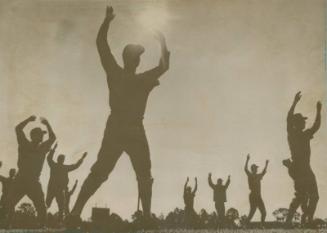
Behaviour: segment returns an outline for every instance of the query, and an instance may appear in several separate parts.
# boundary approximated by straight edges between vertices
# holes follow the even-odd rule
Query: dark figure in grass
[[[46,204],[49,209],[54,198],[56,201],[58,206],[59,212],[58,211],[59,217],[59,221],[63,221],[65,210],[65,206],[66,194],[68,194],[69,173],[79,168],[86,157],[87,153],[85,152],[79,160],[74,164],[68,165],[64,164],[65,159],[65,155],[61,154],[57,156],[57,162],[54,161],[54,155],[57,147],[57,143],[50,151],[47,157],[47,159],[50,169],[50,179],[49,179],[47,195],[46,200]]]
[[[223,180],[221,178],[217,179],[217,183],[215,185],[212,181],[212,175],[210,172],[208,176],[208,181],[209,185],[213,190],[214,196],[213,194],[213,199],[215,203],[215,206],[218,218],[218,222],[219,226],[224,226],[225,220],[225,202],[227,201],[226,192],[227,189],[230,184],[230,176],[228,176],[228,178],[225,184],[223,184]]]
[[[250,222],[258,208],[261,214],[261,222],[262,226],[264,226],[266,215],[266,210],[264,202],[261,195],[261,181],[265,174],[266,174],[269,161],[267,160],[264,168],[262,172],[258,174],[258,167],[256,164],[252,164],[251,167],[251,172],[248,168],[248,164],[250,159],[250,155],[247,155],[247,157],[244,169],[246,174],[247,174],[248,179],[248,183],[250,191],[249,197],[250,207],[249,214],[247,218],[247,223],[251,223]]]
[[[35,207],[40,225],[41,226],[45,226],[46,216],[46,207],[42,187],[39,179],[40,177],[46,155],[55,141],[56,137],[50,125],[46,119],[41,118],[41,123],[47,128],[46,132],[39,127],[33,128],[30,132],[30,136],[31,140],[28,140],[24,133],[24,129],[27,124],[36,120],[36,116],[32,116],[23,121],[16,126],[16,132],[18,144],[18,171],[13,183],[8,193],[7,209],[9,211],[8,220],[9,228],[13,221],[14,209],[17,203],[26,195],[31,199]],[[48,132],[48,138],[44,141],[44,135]]]
[[[316,105],[316,117],[314,123],[310,128],[306,128],[306,117],[299,113],[294,113],[295,108],[301,97],[301,92],[298,92],[295,96],[292,104],[287,116],[287,128],[288,142],[291,154],[293,174],[293,179],[297,181],[297,186],[295,189],[295,196],[292,201],[289,208],[289,214],[287,218],[287,224],[290,224],[297,209],[302,203],[307,202],[307,208],[305,212],[306,219],[303,221],[312,224],[319,197],[318,188],[315,175],[310,165],[311,151],[310,143],[315,133],[319,130],[321,123],[321,112],[322,104],[318,101]]]
[[[188,185],[189,181],[189,177],[187,177],[187,179],[184,185],[184,189],[183,196],[185,206],[184,210],[185,218],[185,225],[188,227],[193,227],[196,223],[196,213],[194,209],[194,203],[195,195],[197,191],[198,186],[197,182],[197,178],[195,178],[195,185],[193,191],[191,187],[191,186]]]
[[[109,102],[111,110],[104,133],[101,147],[98,153],[97,159],[82,186],[76,202],[72,210],[71,215],[72,221],[76,222],[88,200],[108,177],[112,171],[123,152],[126,152],[130,158],[137,178],[139,193],[143,211],[144,219],[151,220],[151,210],[152,188],[153,179],[151,173],[151,164],[149,147],[143,124],[143,119],[145,112],[148,97],[153,88],[159,85],[159,78],[169,69],[169,51],[167,50],[165,38],[160,32],[157,37],[161,47],[161,56],[157,66],[150,70],[140,73],[136,72],[141,60],[141,54],[145,51],[143,46],[136,44],[129,44],[124,48],[122,56],[123,56],[124,67],[119,66],[112,53],[107,40],[108,29],[115,16],[112,7],[107,7],[105,19],[101,26],[97,36],[96,43],[102,66],[106,73],[110,97]]]

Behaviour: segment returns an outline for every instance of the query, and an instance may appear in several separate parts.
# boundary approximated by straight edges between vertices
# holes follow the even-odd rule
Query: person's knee
[[[140,194],[144,194],[142,193],[147,192],[150,190],[151,190],[153,182],[153,177],[152,179],[151,175],[146,175],[148,176],[138,176],[137,178],[139,190]]]
[[[93,184],[99,184],[104,182],[108,179],[109,173],[107,172],[103,172],[96,169],[92,169],[91,173],[89,175],[88,179],[92,181],[93,182],[95,183]]]

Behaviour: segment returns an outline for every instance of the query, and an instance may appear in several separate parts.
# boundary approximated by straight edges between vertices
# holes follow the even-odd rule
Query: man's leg
[[[140,198],[142,203],[142,207],[143,213],[146,218],[151,218],[151,206],[152,190],[152,186],[153,180],[151,174],[151,166],[150,153],[147,140],[144,131],[142,130],[138,131],[135,137],[135,135],[127,141],[126,146],[126,152],[128,153],[132,163],[132,165],[136,173]]]
[[[56,196],[55,196],[58,208],[58,211],[59,221],[63,221],[64,215],[64,208],[65,210],[64,201],[64,190],[63,190],[56,192]]]
[[[53,190],[49,188],[48,187],[46,198],[46,207],[49,208],[50,208],[50,207],[55,196],[54,191],[55,190]]]
[[[291,224],[295,213],[299,206],[304,202],[304,198],[303,193],[295,192],[295,197],[293,199],[290,204],[288,213],[286,221],[287,224]]]
[[[261,224],[264,224],[265,223],[266,215],[266,210],[265,205],[261,196],[259,199],[258,197],[257,204],[257,205],[261,214]]]
[[[217,202],[215,202],[215,206],[217,214],[218,225],[221,227],[223,224],[225,212],[224,208],[224,204],[223,203],[223,207],[221,203]]]
[[[308,190],[309,199],[307,212],[308,214],[308,219],[309,223],[312,223],[314,216],[314,214],[316,210],[317,204],[319,200],[319,194],[317,185],[315,177],[313,176],[311,179],[311,181]]]
[[[26,195],[26,186],[25,188],[26,182],[22,181],[21,180],[20,178],[16,178],[16,179],[12,185],[8,193],[8,198],[6,204],[5,202],[5,207],[7,214],[6,225],[8,225],[10,227],[13,223],[14,221],[15,207],[20,200]]]
[[[41,226],[45,226],[46,222],[46,208],[44,195],[41,185],[39,181],[34,181],[36,182],[31,182],[29,183],[29,187],[27,195],[32,201],[34,205],[37,212],[37,216],[40,224]]]
[[[247,218],[247,223],[250,223],[252,218],[253,218],[254,215],[257,208],[256,202],[255,198],[253,194],[250,194],[249,197],[250,206],[250,210]]]
[[[122,153],[123,152],[121,140],[121,135],[116,131],[120,130],[115,127],[115,128],[107,126],[102,143],[100,150],[98,154],[98,159],[92,167],[90,173],[84,182],[81,188],[80,192],[73,208],[71,214],[79,217],[85,205],[88,200],[108,177]]]

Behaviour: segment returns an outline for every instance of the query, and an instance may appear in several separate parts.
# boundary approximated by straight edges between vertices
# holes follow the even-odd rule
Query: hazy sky
[[[286,131],[286,115],[295,93],[301,89],[304,95],[296,110],[309,117],[308,124],[314,120],[316,100],[323,100],[323,119],[321,128],[312,141],[312,165],[317,177],[320,194],[317,215],[323,218],[327,217],[327,172],[325,160],[327,155],[325,109],[325,95],[326,91],[324,59],[324,14],[325,8],[323,0],[156,0],[111,0],[116,15],[109,33],[111,47],[120,65],[122,48],[128,43],[142,43],[146,49],[139,72],[157,65],[160,49],[152,34],[152,29],[160,29],[166,36],[171,55],[171,67],[161,80],[161,85],[154,90],[150,96],[144,122],[151,150],[154,180],[153,193],[153,213],[166,213],[176,207],[184,208],[182,196],[185,179],[189,175],[193,184],[195,175],[199,180],[199,186],[194,207],[198,211],[202,208],[213,211],[212,191],[207,184],[207,172],[212,172],[214,178],[221,177],[225,179],[230,174],[232,179],[228,194],[227,208],[236,207],[242,215],[248,213],[248,184],[243,169],[246,154],[251,152],[251,160],[262,167],[266,158],[271,160],[268,171],[262,183],[262,192],[269,218],[276,208],[288,206],[293,196],[293,184],[281,162],[289,156]],[[70,185],[79,178],[79,188],[96,158],[101,142],[106,119],[110,111],[108,104],[108,91],[105,74],[100,64],[95,44],[96,33],[103,19],[107,0],[0,0],[0,140],[1,160],[5,163],[0,173],[7,174],[9,169],[16,166],[17,156],[17,145],[14,129],[15,125],[32,114],[48,117],[57,135],[59,145],[58,152],[67,154],[67,163],[76,162],[84,151],[88,151],[89,155],[81,168],[70,175]],[[83,214],[84,219],[89,217],[92,206],[105,207],[125,218],[129,218],[136,209],[137,199],[137,183],[128,157],[124,153],[109,179],[89,201]],[[49,176],[49,167],[45,164],[41,179],[45,191]]]

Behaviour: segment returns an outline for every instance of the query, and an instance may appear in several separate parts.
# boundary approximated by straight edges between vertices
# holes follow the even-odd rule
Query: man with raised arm
[[[92,167],[89,175],[84,182],[82,186],[76,202],[71,212],[73,219],[80,215],[84,206],[88,200],[108,177],[122,153],[125,152],[129,155],[136,174],[140,198],[145,219],[151,219],[151,206],[152,186],[153,180],[151,174],[151,164],[149,148],[143,124],[143,117],[145,112],[147,100],[150,93],[155,86],[159,85],[159,78],[169,69],[169,51],[167,50],[165,38],[161,33],[158,33],[157,38],[161,46],[161,57],[157,66],[152,69],[142,73],[135,73],[140,61],[140,57],[144,50],[143,46],[135,44],[128,44],[124,49],[122,54],[124,66],[123,68],[118,65],[112,53],[107,40],[107,35],[110,24],[115,16],[112,7],[107,7],[105,19],[100,28],[96,41],[98,51],[102,65],[106,73],[110,99],[109,103],[111,110],[104,133],[102,144],[99,152],[97,160]]]
[[[197,178],[195,178],[195,186],[193,190],[192,189],[189,185],[188,187],[189,177],[187,177],[187,179],[184,185],[184,189],[183,196],[185,207],[184,211],[185,213],[185,222],[188,227],[192,226],[194,223],[194,219],[196,214],[194,208],[194,200],[196,192],[198,187],[197,182]]]
[[[31,142],[27,139],[23,130],[27,124],[36,120],[36,116],[32,116],[15,126],[18,144],[18,172],[11,188],[8,193],[8,197],[7,208],[9,212],[9,225],[11,222],[16,204],[26,195],[31,199],[36,209],[40,225],[44,227],[46,216],[46,208],[41,184],[39,179],[43,166],[46,155],[55,141],[56,137],[50,125],[46,119],[42,118],[40,119],[42,124],[47,128],[47,131],[43,131],[40,127],[33,128],[30,132]],[[44,141],[44,136],[48,131],[48,139]]]
[[[225,221],[225,202],[227,201],[226,192],[227,189],[230,184],[230,174],[225,184],[223,184],[223,180],[221,178],[217,179],[217,183],[215,185],[212,181],[212,175],[210,172],[208,176],[208,181],[209,185],[213,190],[214,192],[213,199],[215,203],[215,206],[218,218],[218,221],[220,225],[223,225]]]
[[[65,201],[68,187],[69,179],[68,173],[75,170],[80,167],[86,156],[88,152],[85,152],[79,160],[75,164],[67,165],[64,164],[65,159],[65,155],[60,154],[57,159],[56,163],[53,158],[57,147],[57,143],[50,151],[47,157],[47,159],[50,169],[50,177],[48,185],[48,189],[46,199],[46,204],[48,209],[55,197],[58,207],[59,211],[59,220],[62,221],[64,216],[65,210]]]
[[[250,205],[250,209],[249,214],[247,218],[247,222],[249,223],[254,215],[256,210],[259,209],[259,210],[261,214],[261,222],[262,226],[264,225],[266,216],[266,209],[261,194],[261,181],[265,174],[266,174],[269,161],[267,160],[264,168],[262,172],[258,174],[258,167],[256,164],[252,164],[251,167],[251,171],[249,171],[248,167],[249,159],[250,161],[250,156],[248,153],[244,169],[246,174],[247,174],[248,179],[248,183],[250,191],[249,198]]]
[[[311,167],[310,162],[311,153],[310,142],[314,135],[320,127],[321,121],[321,111],[322,105],[318,100],[316,107],[316,118],[311,128],[305,129],[306,125],[306,117],[299,113],[294,113],[295,108],[301,97],[301,92],[298,92],[295,97],[287,116],[287,124],[288,142],[291,153],[292,160],[292,164],[294,171],[294,179],[298,180],[300,187],[303,192],[296,191],[295,196],[290,205],[289,210],[289,214],[287,218],[288,225],[292,220],[296,210],[303,202],[306,194],[308,197],[308,204],[306,216],[308,217],[308,223],[312,223],[319,197],[318,189],[316,179]]]

